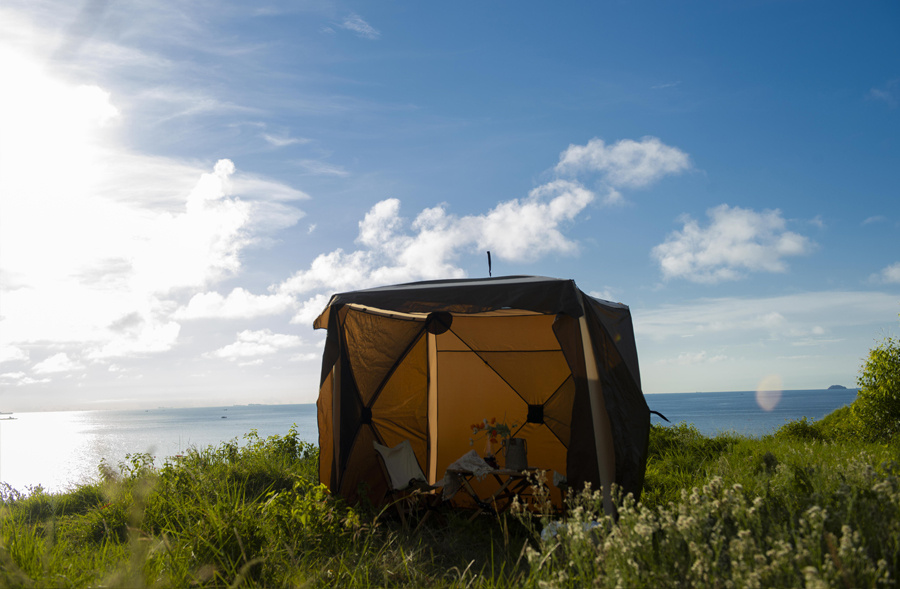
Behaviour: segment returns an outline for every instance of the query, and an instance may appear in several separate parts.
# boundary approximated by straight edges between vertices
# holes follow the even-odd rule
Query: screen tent
[[[320,480],[336,494],[355,502],[363,491],[376,506],[383,500],[387,488],[372,443],[394,446],[408,439],[430,484],[441,479],[447,466],[470,450],[471,425],[491,417],[513,426],[514,437],[526,439],[529,464],[565,475],[572,489],[587,483],[608,490],[612,481],[639,497],[645,470],[650,419],[641,389],[631,316],[627,306],[595,299],[581,292],[571,280],[526,276],[421,282],[335,294],[314,325],[327,330],[318,402]],[[551,498],[559,505],[561,495],[551,484]],[[478,483],[487,492],[492,481]],[[473,448],[483,454],[484,441]]]

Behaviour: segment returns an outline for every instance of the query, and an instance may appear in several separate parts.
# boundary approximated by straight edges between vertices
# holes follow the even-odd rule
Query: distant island
[[[848,388],[846,386],[840,385],[835,384],[828,387],[828,390],[844,390]]]

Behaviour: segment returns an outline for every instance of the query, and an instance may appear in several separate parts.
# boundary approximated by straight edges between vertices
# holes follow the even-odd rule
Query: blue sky
[[[799,1],[520,3],[306,2],[51,2],[11,0],[0,8],[0,286],[0,410],[84,409],[315,401],[323,334],[310,328],[330,293],[411,280],[487,275],[486,250],[492,251],[494,275],[531,274],[573,278],[583,290],[632,307],[645,392],[824,388],[834,383],[853,387],[860,362],[879,338],[897,333],[900,296],[900,8],[893,2],[848,3]]]

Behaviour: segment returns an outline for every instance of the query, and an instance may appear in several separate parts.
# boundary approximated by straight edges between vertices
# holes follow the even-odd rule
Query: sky
[[[896,2],[728,1],[469,2],[231,1],[168,2],[3,0],[0,17],[0,412],[315,402],[324,334],[311,326],[332,293],[417,280],[487,276],[490,250],[493,275],[541,275],[573,279],[584,292],[631,307],[645,393],[854,387],[861,363],[872,346],[898,332],[900,304],[900,8]]]

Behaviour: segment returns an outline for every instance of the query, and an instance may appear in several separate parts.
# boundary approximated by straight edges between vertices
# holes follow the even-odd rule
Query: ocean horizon
[[[242,438],[254,429],[261,438],[287,434],[291,427],[296,427],[299,439],[312,444],[318,443],[315,403],[276,405],[259,404],[181,408],[160,407],[155,409],[29,412],[4,415],[15,419],[0,419],[0,481],[22,492],[39,486],[48,492],[59,492],[98,479],[101,461],[115,468],[128,454],[148,453],[159,466],[168,458],[183,454],[192,448],[203,448]],[[786,422],[804,417],[815,420],[854,401],[857,389],[822,390],[709,392],[705,393],[645,393],[649,408],[665,415],[670,424],[653,414],[650,422],[661,425],[692,423],[702,434],[711,436],[725,431],[755,438],[771,434]]]

